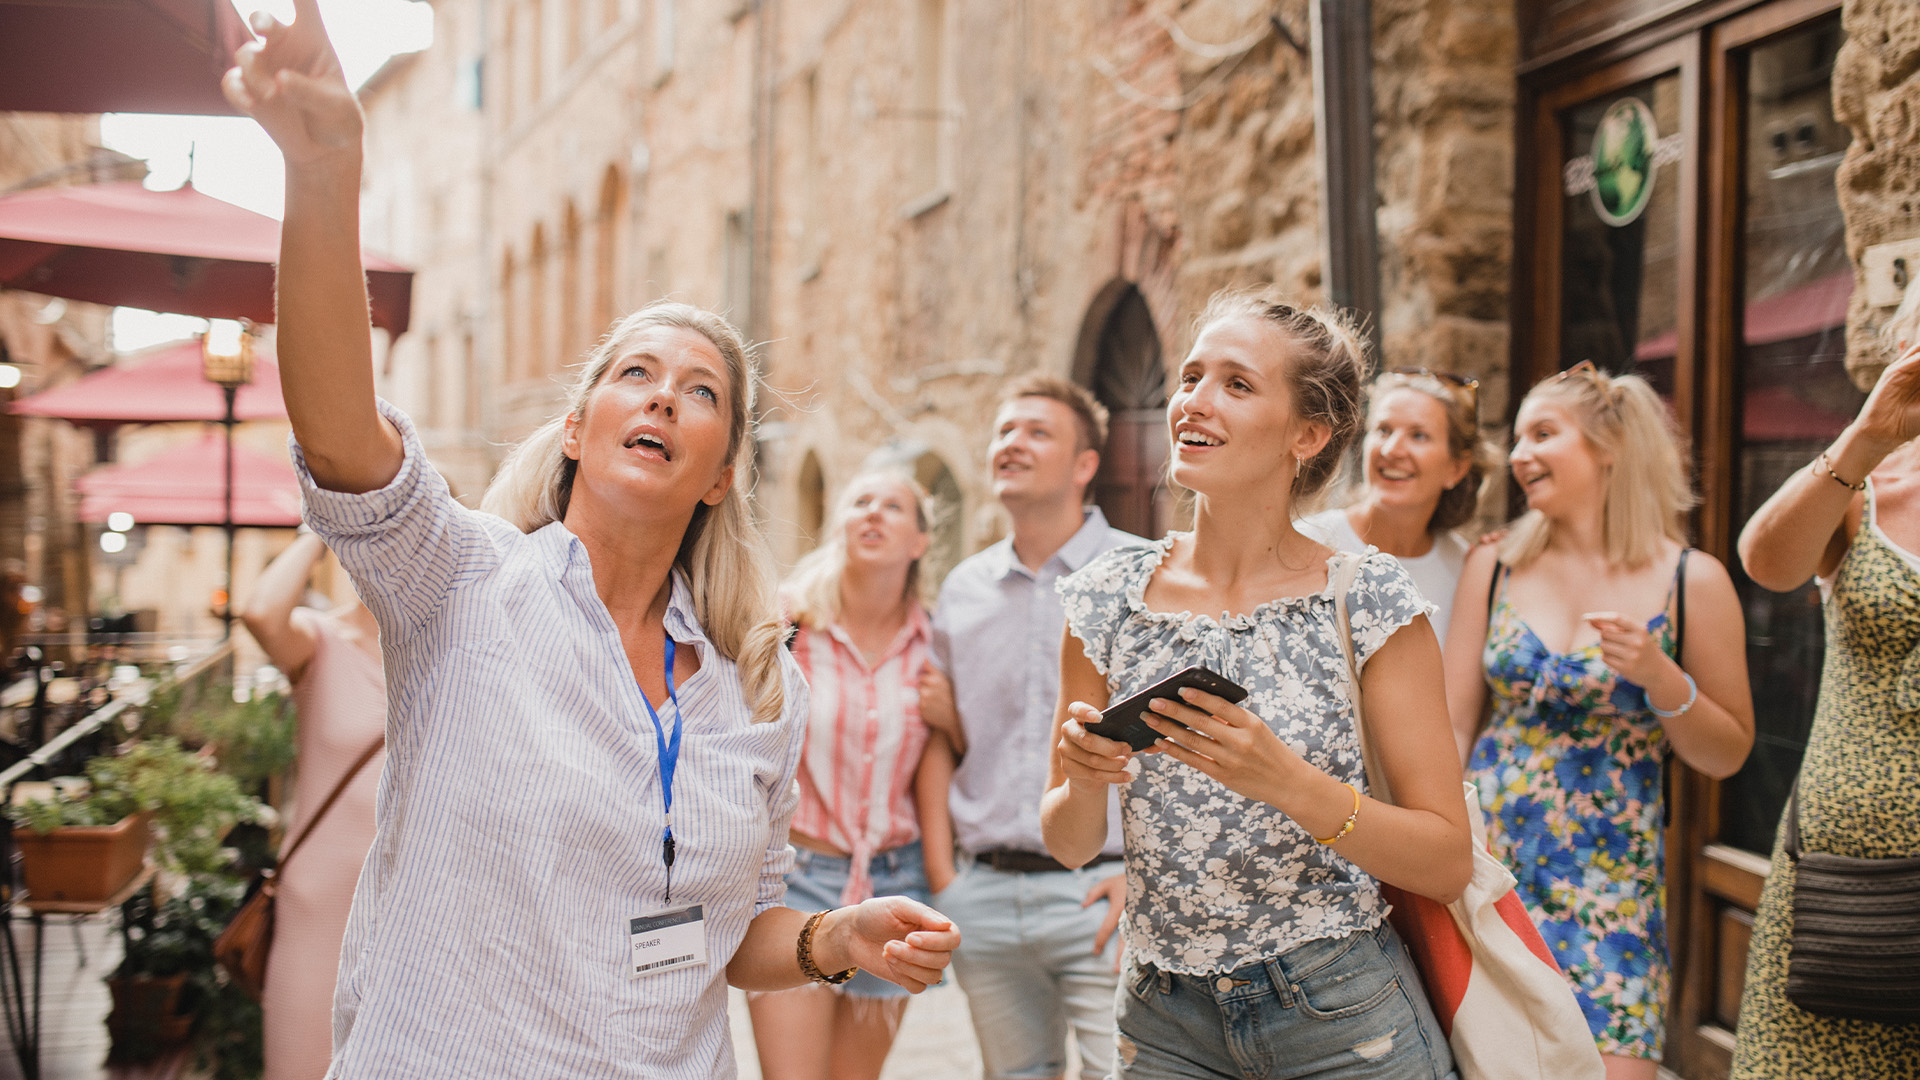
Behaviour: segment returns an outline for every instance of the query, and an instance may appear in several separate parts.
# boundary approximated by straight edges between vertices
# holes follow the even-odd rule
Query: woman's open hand
[[[1215,779],[1245,797],[1278,806],[1276,786],[1301,759],[1255,714],[1218,696],[1190,687],[1180,690],[1181,701],[1155,697],[1149,704],[1156,715],[1147,715],[1147,722],[1164,737],[1154,747]]]
[[[1908,345],[1901,356],[1883,372],[1863,406],[1854,426],[1883,454],[1920,435],[1920,344]]]
[[[902,896],[874,897],[835,914],[846,916],[837,928],[845,930],[841,942],[848,963],[901,986],[915,994],[941,981],[943,972],[960,942],[960,932],[948,919],[927,905]]]
[[[303,163],[345,152],[358,155],[364,122],[356,97],[347,84],[321,18],[317,0],[294,0],[296,16],[292,26],[281,24],[265,11],[252,15],[252,28],[263,39],[241,47],[236,54],[236,66],[227,72],[222,83],[226,97],[238,109],[258,121],[278,145],[289,164]]]
[[[1086,731],[1086,725],[1099,722],[1102,714],[1088,703],[1075,701],[1068,706],[1069,720],[1061,726],[1058,749],[1062,770],[1068,780],[1113,785],[1129,783],[1137,773],[1130,766],[1134,753],[1127,743],[1103,737]]]

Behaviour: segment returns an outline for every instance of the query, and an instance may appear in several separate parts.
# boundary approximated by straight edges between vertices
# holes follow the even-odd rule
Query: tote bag
[[[1488,850],[1484,817],[1474,784],[1463,784],[1474,857],[1473,875],[1462,896],[1449,905],[1382,883],[1382,891],[1392,907],[1390,918],[1419,968],[1432,1008],[1447,1036],[1462,1080],[1604,1080],[1605,1065],[1571,988],[1515,890],[1516,879]],[[1356,727],[1372,797],[1391,803],[1391,793],[1367,738],[1346,602],[1360,559],[1344,554],[1330,584],[1351,693],[1357,716]]]

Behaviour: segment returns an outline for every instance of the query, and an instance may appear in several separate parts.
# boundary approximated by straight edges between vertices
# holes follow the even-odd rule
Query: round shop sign
[[[1650,201],[1655,179],[1655,151],[1659,138],[1651,109],[1639,99],[1628,97],[1614,102],[1602,116],[1594,136],[1591,154],[1594,169],[1593,200],[1598,215],[1610,226],[1622,226],[1631,223],[1641,215]]]

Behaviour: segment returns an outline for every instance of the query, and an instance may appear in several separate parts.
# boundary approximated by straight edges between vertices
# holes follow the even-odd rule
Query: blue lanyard
[[[675,642],[668,633],[665,642],[665,683],[670,701],[674,706],[675,717],[672,735],[670,741],[656,711],[643,692],[642,699],[654,727],[661,772],[665,815],[665,827],[662,844],[663,862],[667,869],[666,900],[671,901],[671,870],[675,857],[675,845],[672,829],[672,811],[674,775],[680,750],[684,716],[678,705],[673,678],[675,650]]]

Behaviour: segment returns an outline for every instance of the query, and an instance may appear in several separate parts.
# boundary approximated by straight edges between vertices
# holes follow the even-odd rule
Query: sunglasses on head
[[[1427,378],[1440,383],[1465,401],[1477,422],[1477,403],[1479,380],[1452,372],[1422,367],[1398,367],[1389,370],[1387,374],[1411,378]]]

